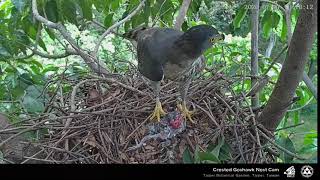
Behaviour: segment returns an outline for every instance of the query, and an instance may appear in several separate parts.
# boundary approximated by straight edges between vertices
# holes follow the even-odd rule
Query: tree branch
[[[102,42],[108,34],[112,32],[112,30],[116,28],[122,24],[128,21],[141,10],[144,5],[144,4],[146,0],[142,0],[136,9],[126,17],[123,19],[114,24],[110,27],[102,34],[97,43],[93,52],[93,56],[96,57],[97,57],[97,54],[100,46]]]
[[[251,16],[252,24],[251,44],[251,73],[252,77],[251,80],[251,87],[255,87],[254,86],[257,82],[257,78],[256,80],[255,76],[258,76],[258,71],[259,67],[258,62],[258,53],[259,55],[258,48],[258,38],[259,28],[258,30],[259,22],[259,0],[254,0],[253,2],[252,17]],[[257,93],[252,95],[251,102],[252,108],[255,108],[259,106],[259,94],[257,91]]]
[[[304,68],[309,56],[313,42],[316,30],[317,20],[317,1],[309,0],[304,0],[302,6],[304,7],[312,5],[313,9],[301,9],[300,16],[298,17],[297,24],[292,37],[289,48],[287,57],[283,64],[281,72],[277,82],[268,102],[258,119],[261,124],[273,133],[274,131],[285,114],[288,108],[288,104],[292,101],[297,87],[303,76]]]
[[[72,39],[72,38],[66,29],[62,24],[52,22],[47,19],[46,19],[39,14],[37,7],[37,2],[36,0],[32,0],[32,12],[34,17],[40,22],[51,28],[58,30],[61,34],[75,50],[84,60],[87,65],[96,73],[101,73],[105,75],[108,75],[109,73],[107,70],[107,69],[104,64],[100,64],[100,63],[96,61],[96,59],[89,54],[85,53],[85,51],[79,47],[74,39]]]
[[[316,88],[312,81],[309,77],[305,71],[303,73],[303,78],[302,78],[304,82],[308,88],[312,93],[315,99],[317,100],[317,86]]]
[[[292,36],[291,16],[291,12],[292,8],[291,2],[290,2],[285,5],[285,15],[287,26],[287,42],[288,46],[290,45]],[[308,76],[306,72],[303,72],[303,77],[302,79],[305,83],[308,88],[312,93],[316,100],[317,100],[317,89],[313,83],[312,82],[312,81]]]
[[[174,29],[179,30],[180,30],[183,23],[186,15],[187,13],[187,11],[191,2],[191,0],[183,0],[181,7],[179,11],[179,13],[177,17],[176,18],[175,24],[174,25]]]
[[[52,59],[56,59],[63,58],[67,57],[71,55],[78,55],[78,53],[72,49],[66,49],[65,53],[59,54],[46,54],[37,50],[33,49],[35,50],[32,50],[32,54],[35,54],[44,58]]]

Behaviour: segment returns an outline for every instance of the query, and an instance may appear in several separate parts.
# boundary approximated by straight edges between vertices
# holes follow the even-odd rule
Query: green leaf
[[[225,161],[231,159],[232,155],[231,156],[232,150],[232,149],[228,143],[226,141],[222,146],[220,150],[220,152],[219,157],[220,161]]]
[[[218,143],[215,148],[210,152],[217,157],[219,157],[221,147],[223,146],[224,142],[224,136],[218,138]]]
[[[11,0],[12,3],[19,12],[21,13],[23,10],[28,1],[22,0]]]
[[[186,32],[189,28],[188,25],[187,21],[184,21],[182,25],[182,31]]]
[[[71,23],[72,23],[76,25],[77,25],[76,14],[76,6],[74,2],[75,1],[69,0],[63,0],[62,3],[62,8],[64,17]]]
[[[186,148],[183,153],[183,161],[186,165],[187,164],[193,163],[193,159],[190,152],[188,148]]]
[[[49,28],[45,28],[45,30],[49,36],[52,40],[55,40],[55,35],[54,34]]]
[[[238,11],[233,21],[233,24],[234,28],[239,28],[241,23],[246,15],[246,14],[248,10],[249,9],[244,6],[246,5],[242,5]]]
[[[264,25],[263,23],[263,35],[267,40],[270,36],[270,35],[272,28],[272,19],[268,19]]]
[[[125,23],[124,26],[125,32],[128,32],[131,27],[131,22],[129,21]]]
[[[58,70],[59,68],[55,66],[51,65],[50,65],[48,66],[47,66],[43,69],[42,74],[46,74],[45,73],[50,71],[54,71],[54,72]]]
[[[150,1],[146,1],[146,3],[144,7],[143,12],[144,22],[146,26],[148,26],[149,18],[151,14]]]
[[[23,32],[19,30],[18,30],[16,31],[15,32],[15,37],[13,38],[17,38],[14,40],[16,41],[15,45],[17,45],[16,47],[20,48],[21,51],[25,51],[26,49],[26,45],[29,45],[31,41],[30,40],[27,35]],[[16,50],[15,55],[17,52]]]
[[[237,51],[235,51],[230,54],[231,57],[234,56],[242,55],[242,53]]]
[[[201,4],[201,0],[194,0],[192,1],[191,2],[191,8],[192,12],[196,13],[197,11],[198,13]]]
[[[299,123],[300,119],[300,111],[295,111],[294,114],[293,119],[294,121],[294,125],[297,125]]]
[[[112,25],[113,17],[114,13],[111,13],[107,15],[104,20],[104,25],[107,29],[108,28]]]
[[[315,131],[311,131],[311,132],[305,135],[303,144],[305,145],[309,144],[313,144],[317,145],[316,140],[317,142],[317,132]]]
[[[51,0],[47,2],[45,6],[45,12],[48,19],[49,20],[56,23],[57,21],[58,23],[59,17],[57,9],[57,5],[56,0]]]
[[[143,24],[145,21],[143,15],[142,17],[142,13],[139,13],[139,14],[133,17],[132,20],[132,28],[138,27],[138,26]]]
[[[113,0],[111,3],[111,8],[114,12],[115,11],[120,7],[120,1],[118,0]]]
[[[28,86],[26,89],[26,95],[34,98],[38,99],[38,101],[43,101],[43,98],[40,97],[42,93],[43,92],[41,92],[43,88],[42,86],[34,85],[30,85],[32,86]]]
[[[299,98],[299,101],[298,99],[297,104],[301,106],[305,105],[305,104],[308,100],[307,93],[305,93],[305,91],[303,89],[299,88],[296,90],[296,93]]]
[[[273,12],[272,15],[272,26],[273,28],[277,28],[278,24],[279,24],[280,16],[277,12]]]
[[[18,85],[19,86],[17,86],[12,89],[12,93],[13,97],[17,99],[23,96],[24,94],[24,88]]]
[[[9,52],[8,52],[4,46],[3,48],[0,44],[0,55],[3,56],[10,56]]]
[[[38,100],[34,98],[29,96],[25,96],[23,99],[22,103],[23,105],[29,113],[42,112],[44,110],[44,106],[43,103],[39,102]]]
[[[43,38],[39,38],[38,41],[40,47],[45,51],[47,51],[46,45],[45,44],[43,40],[41,39]]]
[[[213,154],[209,152],[199,152],[198,154],[200,161],[207,161],[207,162],[209,161],[213,163],[220,163],[220,160]]]
[[[34,84],[34,83],[29,74],[28,73],[24,73],[20,75],[19,75],[17,79],[20,83],[24,83],[28,85],[30,85]]]
[[[286,20],[284,16],[282,16],[282,23],[281,36],[280,35],[281,41],[285,42],[283,41],[286,41],[287,31],[287,27]]]
[[[212,0],[204,0],[205,5],[209,8],[212,2]]]
[[[289,151],[293,153],[296,153],[296,151],[293,143],[289,137],[287,136],[280,136],[277,140],[276,138],[276,143],[281,146],[288,150]],[[288,163],[292,162],[294,157],[282,151],[280,153],[280,157],[283,161],[284,163]]]
[[[194,154],[194,163],[200,163],[200,159],[199,154],[200,150],[198,145],[196,145],[196,148]]]
[[[83,15],[84,18],[88,20],[92,20],[92,4],[91,0],[79,0],[79,4],[81,8]]]

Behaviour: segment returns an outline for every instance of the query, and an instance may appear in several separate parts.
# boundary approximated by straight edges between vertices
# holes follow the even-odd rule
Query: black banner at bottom
[[[300,178],[314,178],[319,176],[318,168],[317,164],[254,164],[256,165],[248,164],[211,164],[178,164],[172,165],[168,164],[160,165],[149,165],[145,164],[127,165],[113,164],[115,165],[0,165],[0,175],[1,179],[10,179],[15,178],[18,176],[24,178],[29,177],[33,179],[37,178],[46,179],[50,178],[59,179],[97,179],[120,178],[157,178],[165,179],[179,178],[177,179],[186,178],[204,179],[231,178]]]

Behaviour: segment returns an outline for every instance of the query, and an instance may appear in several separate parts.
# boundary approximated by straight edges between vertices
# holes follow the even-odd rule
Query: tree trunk
[[[187,13],[187,11],[191,2],[191,0],[184,0],[182,3],[181,7],[180,8],[178,16],[177,15],[176,20],[174,25],[174,29],[179,30],[180,30],[181,27],[183,23]]]
[[[252,21],[252,25],[251,44],[251,87],[252,87],[257,83],[258,69],[259,69],[258,62],[258,37],[259,13],[259,0],[255,0],[253,3],[252,15],[251,19]],[[252,108],[255,108],[259,106],[259,93],[254,94],[251,99],[251,104]]]
[[[286,112],[288,107],[290,104],[295,93],[295,91],[299,83],[302,79],[303,74],[305,65],[308,59],[309,53],[310,53],[314,38],[314,35],[316,31],[317,15],[317,1],[313,0],[304,0],[301,7],[312,7],[308,9],[306,8],[302,8],[300,12],[300,16],[298,18],[297,24],[292,37],[289,48],[286,60],[284,61],[280,75],[275,87],[267,104],[258,118],[258,122],[265,126],[269,130],[273,132],[276,128]]]
[[[289,48],[290,46],[292,35],[291,17],[292,6],[291,2],[290,2],[285,5],[285,15],[287,26],[287,42]],[[305,73],[304,71],[302,80],[304,81],[306,85],[312,93],[316,100],[317,100],[317,90],[315,86],[312,82],[312,81],[309,77],[306,72]],[[302,5],[301,7],[303,7]],[[309,10],[308,8],[307,10]]]

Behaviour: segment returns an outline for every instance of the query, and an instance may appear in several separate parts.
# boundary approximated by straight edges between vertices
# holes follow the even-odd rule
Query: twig
[[[97,54],[100,46],[102,42],[105,38],[111,31],[119,26],[124,23],[128,21],[141,10],[144,5],[146,0],[142,0],[136,9],[126,17],[123,19],[119,21],[111,26],[102,34],[97,42],[93,52],[93,56],[96,57],[97,57]]]
[[[262,131],[259,129],[258,129],[263,137],[269,142],[280,150],[287,154],[296,158],[300,160],[306,160],[305,158],[301,157],[294,153],[288,150],[281,146],[276,143],[270,138]]]

